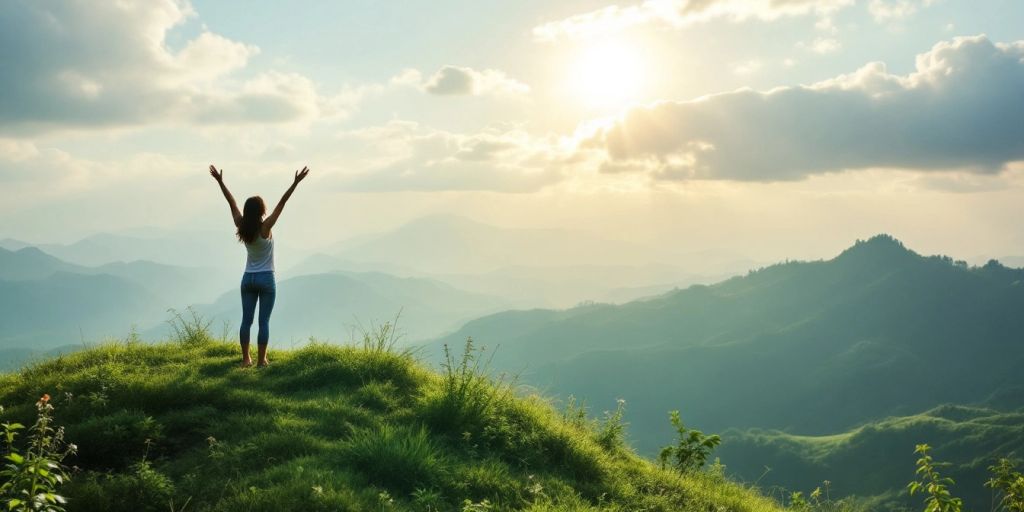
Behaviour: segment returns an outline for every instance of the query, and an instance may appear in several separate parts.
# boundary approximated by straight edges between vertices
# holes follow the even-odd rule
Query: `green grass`
[[[56,407],[56,421],[67,428],[67,439],[79,446],[79,454],[66,462],[79,468],[62,491],[70,500],[69,510],[306,511],[368,510],[699,511],[781,511],[772,500],[712,473],[683,475],[660,469],[623,446],[603,447],[591,423],[567,421],[542,397],[512,394],[508,385],[453,382],[421,365],[411,354],[364,347],[345,347],[314,344],[293,351],[272,351],[269,369],[237,369],[237,345],[211,339],[205,332],[189,333],[187,342],[144,343],[137,340],[114,342],[34,364],[17,373],[0,375],[1,421],[31,421],[37,397],[49,392]]]

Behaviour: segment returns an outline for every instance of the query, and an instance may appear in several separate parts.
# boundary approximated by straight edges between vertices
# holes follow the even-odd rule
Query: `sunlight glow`
[[[646,79],[647,71],[643,54],[631,45],[620,41],[607,41],[582,48],[570,69],[570,89],[586,107],[604,109],[621,109],[639,100]]]

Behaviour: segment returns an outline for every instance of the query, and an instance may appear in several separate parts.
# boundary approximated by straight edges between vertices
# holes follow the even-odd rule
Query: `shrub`
[[[1001,496],[999,503],[1000,510],[1005,510],[1011,512],[1024,512],[1024,475],[1017,471],[1014,464],[1008,458],[1001,458],[996,465],[988,467],[994,476],[984,484],[994,490]]]
[[[687,429],[680,419],[680,414],[678,410],[670,412],[670,421],[677,433],[678,437],[676,445],[670,445],[663,447],[659,454],[659,459],[663,468],[669,465],[681,472],[687,472],[697,470],[702,468],[713,450],[722,442],[718,435],[706,435],[701,431],[693,429]]]

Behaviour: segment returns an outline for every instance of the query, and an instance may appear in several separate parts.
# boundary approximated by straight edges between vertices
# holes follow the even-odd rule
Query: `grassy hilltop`
[[[774,502],[709,471],[684,475],[660,468],[634,454],[623,442],[620,425],[581,419],[581,414],[559,412],[541,398],[519,394],[457,360],[449,372],[436,373],[417,362],[416,357],[391,350],[389,334],[367,339],[363,347],[340,347],[315,344],[293,351],[271,351],[272,366],[261,370],[237,368],[237,344],[212,339],[203,329],[186,329],[180,340],[153,345],[134,340],[108,344],[41,362],[19,372],[0,376],[1,420],[30,424],[36,411],[33,403],[45,393],[51,394],[57,423],[66,427],[66,440],[78,444],[78,453],[64,461],[78,468],[70,483],[60,489],[70,499],[68,510],[308,511],[329,510],[596,510],[781,511]]]

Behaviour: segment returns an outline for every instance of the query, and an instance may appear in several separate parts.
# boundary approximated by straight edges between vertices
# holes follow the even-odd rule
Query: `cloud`
[[[497,70],[489,69],[479,71],[471,68],[445,65],[421,85],[425,92],[436,95],[524,94],[530,90],[528,85],[508,77],[505,73]],[[418,72],[410,69],[394,79],[400,82],[407,82],[419,78]]]
[[[621,118],[597,129],[580,144],[580,152],[596,151],[604,160],[601,168],[607,172],[644,172],[661,179],[719,179],[765,181],[793,180],[824,172],[871,168],[899,168],[919,170],[962,170],[980,174],[1000,172],[1008,163],[1024,159],[1024,41],[998,45],[981,35],[936,44],[931,50],[916,57],[916,70],[906,75],[890,74],[883,63],[871,63],[855,72],[808,86],[781,88],[766,92],[742,90],[681,102],[665,102],[632,109]]]
[[[756,72],[762,68],[763,64],[760,60],[752,59],[736,63],[732,66],[732,70],[735,74],[742,75],[748,75]]]
[[[916,13],[920,8],[930,6],[935,0],[871,0],[868,4],[868,11],[875,21],[881,23],[900,20],[908,17]]]
[[[40,147],[34,142],[21,139],[10,139],[0,138],[0,186],[5,192],[4,208],[12,208],[29,203],[50,200],[102,186],[100,182],[111,175],[114,171],[114,166],[110,162],[104,163],[76,158],[65,151],[51,147]],[[120,161],[116,166],[123,171]]]
[[[192,163],[192,170],[185,170],[188,166],[180,160],[173,160],[162,154],[139,152],[107,160],[99,160],[72,154],[60,148],[44,145],[38,142],[15,138],[0,138],[0,186],[24,192],[34,200],[41,196],[53,196],[66,193],[105,188],[127,180],[146,180],[194,172],[202,166]]]
[[[817,54],[823,55],[836,52],[842,48],[841,42],[833,38],[824,38],[820,37],[809,43],[799,43],[798,47],[805,49]]]
[[[919,174],[907,183],[911,186],[920,189],[963,194],[1002,191],[1015,188],[1020,188],[1024,182],[1024,162],[1009,165],[1006,172],[994,175],[990,174],[945,173]]]
[[[301,75],[270,72],[265,73],[245,82],[237,89],[225,92],[212,92],[192,98],[185,111],[188,118],[200,123],[277,122],[288,120],[308,119],[316,116],[319,112],[319,100],[314,83]]]
[[[677,28],[718,19],[733,21],[744,21],[750,19],[769,21],[784,17],[815,15],[826,19],[837,10],[853,4],[853,0],[646,0],[640,3],[624,7],[613,5],[597,10],[542,24],[533,29],[534,38],[541,41],[551,41],[563,38],[588,38],[622,31],[636,26],[649,25],[659,25]]]
[[[494,127],[478,133],[454,133],[427,127],[409,121],[393,121],[385,125],[341,133],[341,139],[364,147],[368,145],[379,148],[386,158],[370,161],[369,170],[347,178],[343,185],[344,190],[364,192],[408,191],[477,190],[516,193],[533,192],[564,179],[572,148],[562,149],[558,141],[531,135],[518,128]]]
[[[167,40],[168,31],[197,15],[186,0],[139,0],[83,2],[71,0],[38,1],[14,0],[0,10],[0,61],[5,66],[0,81],[0,131],[10,134],[29,133],[65,128],[88,128],[159,123],[279,123],[306,120],[320,112],[322,105],[335,99],[318,95],[310,80],[299,76],[268,72],[246,80],[234,79],[232,73],[245,68],[260,51],[257,47],[237,42],[204,29],[198,36],[184,43],[179,50],[172,49]]]

